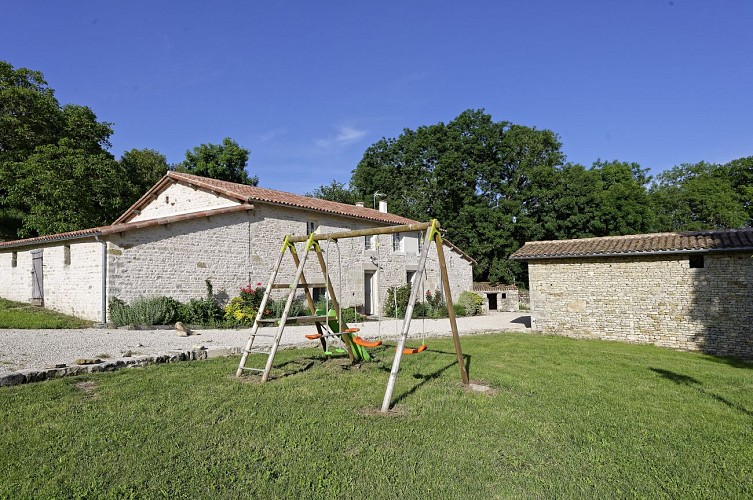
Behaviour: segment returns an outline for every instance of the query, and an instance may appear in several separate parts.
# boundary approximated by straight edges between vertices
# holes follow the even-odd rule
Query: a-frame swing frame
[[[287,310],[294,294],[294,289],[300,287],[301,281],[306,292],[307,303],[313,307],[306,285],[305,278],[301,279],[306,254],[312,249],[316,250],[327,284],[329,284],[328,270],[324,264],[318,242],[322,240],[336,240],[368,236],[412,232],[427,231],[417,270],[413,275],[410,297],[383,401],[381,409],[383,413],[389,412],[392,396],[409,330],[420,282],[424,273],[431,243],[435,244],[445,299],[448,305],[448,315],[463,385],[468,385],[469,381],[461,346],[456,319],[452,305],[452,296],[440,229],[440,223],[435,219],[430,222],[328,233],[313,233],[307,236],[285,236],[282,253],[288,248],[295,257],[295,243],[306,242],[306,252],[299,266],[299,260],[295,258],[298,269],[294,282],[290,285],[291,291],[286,309],[280,321],[271,352],[269,352],[265,371],[245,367],[246,359],[249,353],[261,319],[261,311],[258,316],[253,331],[243,355],[237,374],[240,375],[244,369],[263,371],[262,381],[266,381],[273,359],[281,338],[287,318]],[[273,272],[263,302],[267,300],[282,259],[282,255]],[[332,287],[327,287],[334,304],[338,304]],[[328,321],[328,317],[319,318],[313,317],[318,326],[323,321]],[[340,324],[339,304],[334,306],[338,311],[337,318]],[[351,348],[349,338],[345,344]],[[352,355],[348,348],[352,360]]]

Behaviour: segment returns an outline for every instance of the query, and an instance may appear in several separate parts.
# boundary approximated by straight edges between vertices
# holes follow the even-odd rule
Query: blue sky
[[[114,123],[113,152],[116,156],[131,148],[153,148],[165,154],[171,163],[183,160],[186,149],[229,136],[251,151],[249,172],[260,177],[262,186],[304,194],[334,179],[346,183],[366,148],[382,137],[396,137],[404,128],[449,121],[467,108],[483,108],[496,119],[558,132],[568,160],[590,166],[596,159],[634,161],[657,172],[679,164],[699,161],[724,162],[753,153],[753,1],[686,0],[425,2],[411,0],[368,2],[340,1],[214,2],[3,0],[0,11],[0,58],[14,65],[42,71],[61,102],[88,105],[102,120]]]

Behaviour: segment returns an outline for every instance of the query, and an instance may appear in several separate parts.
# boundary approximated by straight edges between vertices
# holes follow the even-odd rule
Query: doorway
[[[488,310],[490,311],[494,311],[498,310],[497,293],[487,293],[488,305]]]
[[[368,316],[372,315],[376,313],[375,298],[374,290],[376,290],[375,281],[375,272],[369,271],[364,272],[364,313]]]
[[[32,276],[32,296],[31,301],[32,305],[44,306],[44,294],[43,259],[43,249],[39,249],[31,251],[32,259],[32,268],[31,272]]]

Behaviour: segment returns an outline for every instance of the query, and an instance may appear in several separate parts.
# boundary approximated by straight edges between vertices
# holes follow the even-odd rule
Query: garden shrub
[[[139,297],[130,304],[126,304],[121,300],[116,298],[110,299],[110,320],[115,326],[138,325],[148,326],[157,325],[164,325],[174,323],[179,316],[180,303],[173,298],[162,296],[157,297]]]
[[[464,305],[459,303],[454,303],[453,306],[454,313],[456,317],[464,316],[468,315],[467,311]]]
[[[466,314],[471,316],[480,314],[483,310],[483,305],[484,301],[479,295],[473,292],[469,291],[463,291],[460,295],[458,301],[458,305],[461,305],[465,308]]]
[[[222,320],[224,313],[223,309],[219,306],[213,295],[213,287],[210,280],[205,280],[206,288],[206,296],[202,299],[191,299],[185,304],[181,304],[179,311],[179,320],[185,323],[195,325],[215,325]]]
[[[387,295],[383,311],[384,316],[393,317],[404,317],[406,312],[411,292],[411,284],[408,283],[400,287],[391,287],[387,289]]]

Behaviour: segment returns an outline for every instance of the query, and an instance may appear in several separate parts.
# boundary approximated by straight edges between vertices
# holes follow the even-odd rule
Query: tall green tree
[[[723,167],[728,171],[733,188],[737,194],[747,214],[748,219],[745,226],[753,226],[753,156],[748,156],[731,161]]]
[[[740,196],[735,190],[730,168],[704,162],[693,164],[684,164],[657,175],[657,183],[650,189],[654,208],[657,214],[660,229],[664,231],[675,231],[732,228],[745,226],[751,220]]]
[[[357,202],[363,202],[365,198],[349,188],[343,183],[333,179],[330,184],[322,185],[310,193],[305,194],[308,196],[347,204],[354,204]]]
[[[230,138],[224,138],[221,144],[203,144],[194,148],[186,151],[186,160],[182,162],[175,168],[178,171],[221,180],[254,186],[258,185],[258,176],[251,177],[246,170],[248,165],[249,151]]]
[[[150,149],[132,149],[123,153],[119,162],[132,187],[133,196],[136,200],[161,179],[169,170],[169,166],[166,157],[157,151]]]
[[[10,239],[79,229],[108,223],[133,202],[133,191],[123,170],[107,150],[110,146],[111,124],[100,121],[89,107],[68,104],[61,107],[41,73],[24,68],[14,69],[8,62],[0,62],[0,238]]]
[[[599,196],[598,205],[599,209],[595,216],[592,226],[594,235],[601,236],[635,234],[650,232],[655,228],[654,214],[651,208],[647,187],[652,178],[648,175],[648,169],[641,168],[637,163],[628,163],[616,161],[608,162],[597,161],[593,164],[592,171],[598,174],[599,179],[598,188]]]
[[[24,68],[15,69],[12,65],[4,61],[0,61],[0,240],[15,239],[23,223],[25,213],[24,208],[12,205],[8,199],[8,189],[16,180],[18,176],[17,163],[24,160],[38,146],[55,142],[62,133],[64,120],[57,99],[41,73]]]
[[[527,222],[538,209],[539,200],[530,193],[531,182],[543,171],[551,171],[564,160],[558,137],[552,131],[535,129],[505,122],[496,122],[482,110],[466,110],[450,122],[404,130],[398,138],[384,138],[367,149],[361,161],[353,172],[350,186],[359,192],[368,194],[377,192],[386,194],[393,212],[419,220],[438,218],[447,229],[447,237],[477,259],[476,278],[511,282],[522,275],[519,265],[506,258],[518,247]]]

